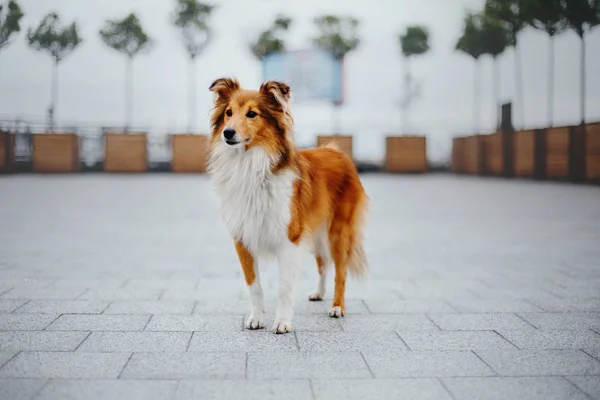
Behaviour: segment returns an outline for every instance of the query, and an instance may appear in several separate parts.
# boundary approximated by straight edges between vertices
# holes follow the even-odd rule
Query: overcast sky
[[[346,59],[346,99],[341,118],[342,131],[355,134],[357,157],[382,157],[385,135],[400,131],[400,112],[397,104],[401,82],[402,61],[399,53],[398,36],[407,24],[424,24],[430,28],[432,51],[414,61],[412,70],[423,86],[421,96],[412,108],[411,125],[416,133],[429,135],[429,152],[437,159],[446,153],[451,135],[471,133],[473,125],[473,82],[474,62],[469,58],[452,50],[460,34],[465,10],[482,8],[484,0],[220,0],[211,21],[216,37],[197,62],[198,109],[198,131],[207,131],[211,97],[207,89],[213,79],[227,75],[237,76],[244,86],[257,88],[261,81],[261,67],[248,50],[247,43],[271,22],[277,13],[287,13],[294,21],[287,38],[290,49],[306,48],[315,32],[313,18],[324,13],[350,15],[360,19],[361,46]],[[122,18],[133,10],[138,14],[145,29],[156,42],[152,51],[135,58],[133,124],[151,129],[184,131],[187,126],[187,60],[177,32],[169,20],[175,0],[20,0],[25,16],[22,20],[23,30],[10,46],[0,52],[0,117],[20,117],[43,118],[50,103],[51,59],[47,54],[34,51],[27,46],[25,36],[26,28],[36,25],[49,11],[58,11],[63,23],[78,21],[84,41],[60,66],[59,101],[56,112],[57,122],[108,125],[123,124],[125,57],[108,48],[101,42],[98,33],[106,19]],[[524,124],[531,127],[543,126],[546,121],[546,82],[548,38],[544,33],[528,29],[519,36],[522,55],[526,114]],[[579,122],[579,39],[570,30],[556,39],[556,124],[570,124]],[[332,130],[332,106],[322,103],[296,103],[294,109],[299,143],[305,145],[313,144],[315,134]],[[587,36],[587,116],[589,120],[600,120],[600,74],[592,72],[600,70],[600,27]],[[494,106],[491,59],[482,61],[482,124],[487,132],[494,127]],[[513,51],[509,50],[501,58],[501,94],[503,102],[513,98]],[[521,125],[520,113],[516,109],[515,124]]]

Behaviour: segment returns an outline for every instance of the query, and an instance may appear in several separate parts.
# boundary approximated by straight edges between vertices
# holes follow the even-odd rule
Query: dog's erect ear
[[[214,99],[215,103],[219,98],[228,98],[236,91],[240,89],[240,85],[237,79],[231,78],[218,78],[210,85],[209,89],[214,95]]]
[[[282,82],[271,80],[265,82],[261,85],[259,90],[262,95],[267,96],[271,98],[275,101],[280,104],[285,112],[288,108],[291,94],[291,88],[286,84]]]

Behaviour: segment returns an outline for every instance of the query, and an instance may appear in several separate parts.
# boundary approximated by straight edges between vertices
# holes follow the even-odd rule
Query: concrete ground
[[[365,175],[362,180],[373,202],[367,229],[367,248],[372,276],[367,284],[350,282],[347,293],[347,317],[337,320],[326,316],[332,296],[331,278],[325,302],[310,303],[306,296],[316,283],[316,264],[308,256],[299,279],[293,334],[243,330],[242,323],[249,310],[249,300],[232,245],[219,219],[217,207],[204,176],[90,174],[61,176],[0,176],[0,399],[105,399],[109,400],[156,399],[487,399],[600,399],[600,187],[436,175],[418,176]],[[276,265],[266,264],[261,272],[267,299],[267,327],[272,323],[277,287]]]

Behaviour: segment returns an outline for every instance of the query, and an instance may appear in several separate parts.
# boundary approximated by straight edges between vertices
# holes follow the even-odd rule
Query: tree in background
[[[565,18],[564,0],[528,0],[522,2],[521,10],[523,17],[527,23],[536,29],[541,30],[547,33],[549,37],[548,70],[548,89],[547,93],[548,99],[548,123],[549,127],[553,126],[554,96],[554,72],[555,58],[554,54],[555,46],[555,37],[565,31],[567,27],[567,22]]]
[[[581,45],[581,70],[580,81],[581,85],[580,89],[581,101],[580,99],[581,124],[585,124],[585,74],[586,70],[585,66],[586,58],[585,39],[584,34],[600,24],[600,0],[563,0],[565,8],[565,18],[570,28],[576,32],[580,39]]]
[[[482,18],[481,14],[469,13],[465,16],[462,36],[458,40],[455,46],[455,50],[459,51],[473,58],[475,63],[474,84],[474,107],[473,111],[474,123],[474,133],[479,133],[480,125],[480,85],[481,81],[480,64],[480,58],[484,53],[482,42]]]
[[[520,32],[526,25],[524,15],[521,9],[523,4],[527,3],[528,0],[486,0],[484,8],[484,13],[490,17],[498,21],[508,33],[508,45],[514,47],[515,84],[516,102],[520,110],[520,124],[522,129],[524,125],[525,111],[521,66],[521,60],[518,43],[518,36]]]
[[[260,33],[254,42],[249,45],[252,54],[260,61],[269,55],[272,54],[285,51],[286,47],[281,35],[289,30],[292,20],[284,15],[278,15],[270,28]]]
[[[498,56],[502,54],[510,44],[510,32],[507,31],[501,22],[484,12],[482,17],[481,36],[481,41],[483,54],[488,54],[493,58],[494,66],[494,88],[495,106],[496,124],[495,129],[498,129],[500,125],[500,82],[501,78],[498,63]]]
[[[312,40],[315,46],[328,52],[343,65],[344,60],[346,55],[357,48],[360,42],[357,32],[358,31],[359,21],[352,17],[341,17],[333,15],[325,15],[315,18],[314,22],[320,34]],[[339,108],[342,102],[334,101],[334,111],[335,115],[334,122],[334,133],[340,133]]]
[[[211,30],[208,24],[208,20],[215,6],[202,3],[197,0],[177,0],[177,4],[173,20],[174,25],[181,30],[182,39],[190,61],[188,89],[189,108],[188,123],[188,131],[191,132],[195,127],[196,103],[196,89],[195,72],[196,72],[195,63],[197,57],[205,48],[209,42],[211,37]]]
[[[16,1],[10,0],[8,3],[7,11],[4,15],[4,5],[0,4],[0,51],[9,44],[12,36],[20,31],[20,21],[23,16],[24,15]]]
[[[29,46],[38,51],[43,51],[49,53],[53,59],[53,64],[51,100],[51,105],[48,112],[49,115],[50,129],[54,130],[54,120],[56,113],[56,107],[58,92],[58,64],[77,47],[82,42],[76,21],[65,27],[61,27],[59,16],[55,13],[49,13],[43,19],[38,27],[34,30],[29,28],[27,37]]]
[[[128,16],[121,20],[110,20],[106,22],[104,28],[100,30],[100,37],[105,44],[115,50],[127,56],[125,95],[125,130],[128,130],[131,122],[132,102],[132,66],[134,57],[144,50],[149,50],[152,44],[152,40],[144,31],[138,18],[134,13],[130,13]]]
[[[406,68],[404,82],[405,80],[405,90],[404,97],[401,101],[402,117],[404,128],[404,133],[408,133],[409,127],[409,111],[410,105],[413,99],[418,93],[418,88],[413,88],[413,81],[410,70],[410,61],[412,57],[424,54],[429,51],[429,33],[426,27],[419,25],[407,26],[405,33],[399,36],[399,40],[402,54],[404,58]]]

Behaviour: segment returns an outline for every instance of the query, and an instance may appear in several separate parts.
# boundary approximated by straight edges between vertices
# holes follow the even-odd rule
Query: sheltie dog
[[[260,282],[258,260],[273,257],[279,265],[278,301],[272,330],[278,334],[292,331],[293,304],[295,284],[304,252],[309,251],[315,255],[319,278],[316,290],[307,296],[313,301],[322,300],[325,294],[327,269],[332,262],[335,267],[335,288],[329,317],[345,317],[345,289],[347,273],[358,278],[366,277],[368,267],[363,247],[363,223],[369,199],[362,185],[353,161],[333,145],[304,150],[296,150],[293,118],[290,111],[290,87],[283,82],[265,81],[258,90],[243,89],[235,78],[219,78],[210,85],[214,104],[210,117],[211,130],[207,162],[207,171],[219,201],[221,218],[233,241],[251,298],[251,311],[244,325],[248,329],[264,328],[264,299]]]

